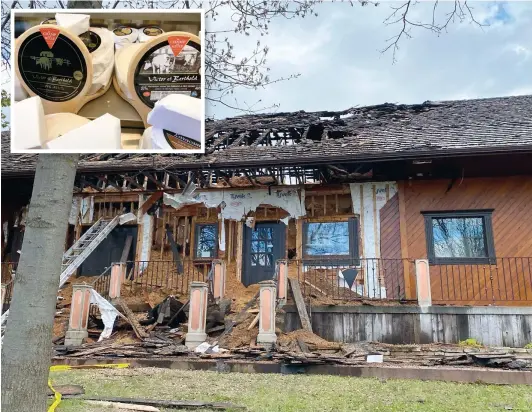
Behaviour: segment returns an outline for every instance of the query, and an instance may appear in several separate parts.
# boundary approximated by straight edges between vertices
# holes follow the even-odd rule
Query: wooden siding
[[[399,197],[397,193],[380,209],[380,255],[383,260],[382,265],[383,265],[384,281],[387,293],[387,298],[397,299],[405,296],[404,269],[401,261],[398,260],[402,258],[401,251],[400,217],[399,204]]]
[[[492,221],[497,265],[430,265],[433,302],[444,301],[451,304],[486,304],[525,305],[532,305],[532,275],[530,267],[531,259],[502,260],[499,258],[532,258],[532,177],[522,177],[465,179],[454,181],[452,185],[450,180],[419,181],[406,182],[400,186],[405,204],[405,226],[403,230],[409,257],[418,259],[427,257],[424,217],[420,212],[431,211],[493,209]],[[415,285],[413,278],[410,284]]]

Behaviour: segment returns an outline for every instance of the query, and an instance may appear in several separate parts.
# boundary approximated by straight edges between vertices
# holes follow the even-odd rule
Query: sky
[[[400,2],[383,2],[377,7],[325,1],[316,7],[317,16],[289,20],[282,17],[272,19],[268,36],[229,34],[236,56],[248,56],[258,40],[270,48],[267,62],[270,78],[286,77],[300,72],[300,77],[255,90],[237,89],[228,103],[241,107],[268,108],[267,112],[341,110],[356,106],[390,103],[420,103],[426,101],[481,98],[513,95],[532,94],[532,1],[496,2],[469,1],[476,19],[487,26],[482,27],[468,22],[449,24],[448,31],[439,36],[425,29],[414,27],[410,33],[413,38],[403,38],[394,64],[391,51],[382,54],[388,39],[399,33],[400,26],[388,26],[383,22]],[[410,17],[413,21],[431,21],[433,2],[421,2],[412,7]],[[219,104],[214,106],[208,103],[206,113],[208,117],[223,118],[243,114]],[[228,29],[231,15],[230,9],[221,12],[216,21],[206,20],[207,30]],[[437,15],[442,20],[455,2],[440,2]]]
[[[284,77],[300,72],[299,78],[271,85],[259,90],[240,90],[234,94],[240,106],[268,107],[278,103],[278,108],[269,111],[296,111],[343,110],[351,107],[385,103],[419,103],[429,100],[453,100],[527,94],[532,94],[532,2],[482,2],[470,2],[476,20],[490,26],[483,27],[467,22],[450,24],[448,32],[438,36],[423,28],[413,28],[410,39],[403,38],[394,64],[391,52],[380,53],[387,45],[386,40],[398,34],[399,26],[386,26],[383,22],[391,12],[390,7],[399,3],[383,2],[379,6],[353,7],[344,3],[325,3],[316,7],[317,17],[294,20],[279,18],[272,21],[268,36],[260,39],[270,47],[268,63],[271,77]],[[431,21],[433,2],[417,4],[410,15],[413,20]],[[233,35],[231,39],[237,54],[245,54],[258,38]],[[218,105],[208,107],[206,114],[220,118],[238,115],[237,111]],[[437,15],[443,18],[454,2],[440,2],[440,11]],[[206,22],[207,28],[223,26],[221,17],[216,23]]]

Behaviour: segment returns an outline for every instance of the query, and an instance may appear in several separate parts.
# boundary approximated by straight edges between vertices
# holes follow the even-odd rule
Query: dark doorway
[[[265,222],[256,224],[254,230],[245,225],[244,236],[243,265],[243,270],[242,283],[246,286],[258,283],[262,281],[272,279],[274,274],[276,260],[281,259],[285,257],[285,242],[286,226],[282,223],[273,223]]]
[[[116,227],[110,233],[97,247],[81,265],[79,271],[79,276],[97,276],[104,272],[106,268],[110,266],[112,262],[119,262],[128,236],[132,236],[132,241],[127,260],[131,261],[135,259],[136,244],[137,238],[137,231],[138,229],[136,225],[125,225]],[[84,231],[88,230],[87,226]]]

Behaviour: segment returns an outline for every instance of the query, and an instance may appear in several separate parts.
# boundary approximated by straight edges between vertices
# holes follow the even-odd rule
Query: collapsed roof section
[[[436,102],[408,105],[386,103],[379,105],[353,108],[338,112],[302,112],[248,115],[222,120],[206,122],[206,153],[193,155],[129,154],[86,154],[81,156],[78,172],[86,181],[86,185],[78,177],[78,184],[100,190],[102,185],[120,190],[126,187],[140,190],[148,184],[161,189],[168,187],[184,187],[193,172],[200,187],[219,187],[266,186],[282,184],[301,184],[331,182],[345,182],[378,178],[373,171],[374,162],[397,161],[403,159],[437,158],[476,154],[532,152],[532,95],[483,99]],[[29,154],[9,154],[9,133],[2,133],[2,173],[3,177],[30,175],[34,172],[36,156]]]

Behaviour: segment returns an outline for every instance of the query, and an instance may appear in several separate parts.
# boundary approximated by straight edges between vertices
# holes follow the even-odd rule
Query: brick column
[[[110,277],[109,298],[112,299],[119,298],[120,296],[121,285],[125,279],[125,275],[126,265],[122,263],[113,263],[112,265]]]
[[[92,289],[92,285],[82,284],[73,285],[72,298],[70,313],[69,325],[65,337],[65,346],[78,346],[82,344],[84,339],[88,337],[88,333],[87,328],[90,304],[90,289]]]
[[[277,297],[279,300],[279,305],[282,306],[286,304],[287,299],[288,277],[288,265],[287,260],[277,260],[277,272],[278,276],[277,281]]]
[[[190,298],[188,322],[188,331],[186,335],[185,345],[190,349],[194,349],[206,340],[207,336],[205,332],[206,328],[206,317],[208,298],[208,287],[207,283],[201,282],[191,282],[190,289]]]
[[[226,271],[226,266],[224,260],[216,259],[212,261],[213,267],[213,276],[212,280],[213,284],[213,293],[215,301],[217,302],[223,298],[225,293]]]
[[[259,333],[257,337],[257,344],[266,347],[271,347],[276,342],[275,323],[276,299],[276,291],[275,282],[271,281],[264,281],[259,283],[260,287],[259,316]]]
[[[421,307],[429,307],[432,305],[431,292],[431,286],[429,270],[429,264],[428,260],[423,259],[421,260],[415,260],[416,285],[418,304]]]

